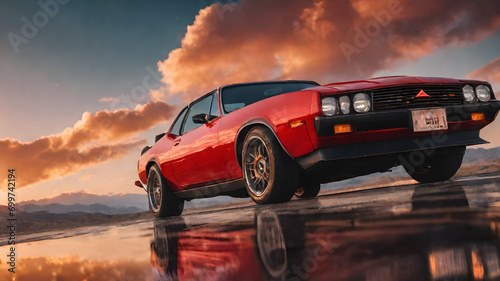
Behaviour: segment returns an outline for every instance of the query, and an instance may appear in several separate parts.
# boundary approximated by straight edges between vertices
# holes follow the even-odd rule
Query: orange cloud
[[[122,99],[119,97],[106,97],[99,99],[99,102],[106,103],[116,103],[120,101]]]
[[[482,80],[484,80],[490,82],[491,84],[495,84],[500,85],[500,56],[489,63],[482,67],[478,69],[473,71],[467,75],[467,78]]]
[[[15,169],[18,176],[17,183],[20,188],[38,182],[72,174],[84,168],[96,165],[110,160],[119,158],[145,144],[145,140],[129,140],[135,135],[169,119],[175,108],[161,101],[156,101],[137,107],[133,110],[123,109],[112,111],[101,111],[94,114],[87,112],[83,114],[82,118],[73,127],[65,129],[62,133],[40,138],[32,142],[23,142],[13,139],[6,139],[0,140],[0,170]],[[5,182],[6,174],[0,174],[0,182]]]
[[[167,59],[158,63],[165,85],[164,91],[170,95],[183,93],[186,100],[192,99],[220,85],[238,82],[275,79],[312,79],[323,83],[347,79],[364,78],[379,70],[388,68],[400,59],[414,59],[433,52],[438,48],[449,45],[465,44],[481,40],[500,28],[500,5],[497,0],[474,1],[457,1],[453,0],[435,1],[428,0],[416,1],[392,0],[371,1],[365,0],[338,1],[318,0],[243,0],[238,4],[214,4],[201,10],[183,38],[181,48],[172,51]]]
[[[89,179],[93,176],[91,175],[93,174],[87,173],[83,175],[79,178],[79,180],[84,181]]]

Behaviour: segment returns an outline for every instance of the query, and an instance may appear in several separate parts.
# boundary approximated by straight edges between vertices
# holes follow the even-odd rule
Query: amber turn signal
[[[291,121],[289,124],[290,128],[293,129],[304,125],[305,123],[304,121],[300,120],[294,120],[296,121]]]
[[[335,125],[334,128],[335,134],[348,133],[352,132],[350,124],[341,124],[339,125]]]
[[[472,113],[471,116],[472,120],[475,121],[480,121],[485,119],[484,113]]]

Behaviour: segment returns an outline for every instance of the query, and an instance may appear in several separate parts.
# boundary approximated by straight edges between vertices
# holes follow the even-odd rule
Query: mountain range
[[[82,191],[79,192],[63,193],[55,197],[36,200],[22,201],[21,204],[25,206],[32,205],[42,206],[51,204],[76,205],[80,204],[83,205],[100,204],[114,208],[123,208],[134,207],[143,210],[148,210],[147,197],[143,194],[124,194],[102,195],[93,194]]]
[[[99,195],[82,192],[64,193],[54,197],[37,200],[23,201],[18,204],[18,210],[29,213],[38,212],[43,212],[59,214],[74,212],[93,213],[99,213],[111,215],[118,214],[130,214],[143,212],[148,210],[147,198],[146,194],[127,194]],[[490,149],[478,148],[471,148],[467,149],[463,162],[463,168],[474,166],[488,165],[491,171],[490,163],[496,162],[500,161],[500,147]],[[327,184],[324,188],[327,189],[337,188],[345,186],[362,184],[376,179],[395,176],[405,178],[406,175],[401,167],[393,168],[392,176],[384,174],[376,174],[355,178],[341,182]],[[191,208],[201,207],[226,203],[235,200],[225,196],[208,199],[200,199],[186,202],[186,207]],[[462,172],[462,175],[469,175]],[[461,170],[457,175],[460,176]]]
[[[141,209],[137,207],[112,207],[101,204],[96,203],[88,205],[78,204],[65,205],[65,204],[52,203],[47,205],[25,204],[20,204],[19,210],[30,213],[37,212],[45,212],[58,214],[74,212],[95,213],[108,214],[112,215],[119,214],[127,214],[138,213],[148,210],[146,209]]]

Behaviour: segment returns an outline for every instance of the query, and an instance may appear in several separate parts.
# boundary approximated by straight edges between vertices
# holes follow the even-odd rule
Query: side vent
[[[165,137],[165,133],[161,133],[163,134],[156,135],[155,138],[155,143],[159,141],[164,135]]]
[[[146,146],[142,149],[141,154],[142,155],[146,152],[151,148],[150,146]]]

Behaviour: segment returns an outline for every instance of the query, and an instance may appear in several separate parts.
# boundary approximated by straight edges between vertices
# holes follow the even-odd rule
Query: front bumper
[[[315,124],[316,134],[320,137],[327,137],[333,135],[335,125],[346,124],[350,124],[355,128],[355,132],[361,132],[392,129],[399,128],[410,128],[411,124],[411,113],[410,109],[400,109],[396,110],[375,112],[371,112],[363,114],[340,115],[331,117],[321,116],[315,116]],[[485,120],[490,122],[494,120],[500,108],[500,101],[493,100],[487,103],[481,103],[468,105],[452,106],[446,107],[447,116],[448,122],[459,122],[472,121],[470,114],[476,112],[485,114]]]
[[[319,116],[315,117],[315,127],[318,138],[318,149],[306,155],[296,158],[296,160],[303,169],[309,169],[321,162],[403,153],[411,151],[456,146],[465,146],[489,143],[479,137],[479,130],[494,120],[500,108],[500,102],[495,100],[487,103],[446,107],[447,117],[449,125],[449,130],[420,133],[414,133],[411,129],[411,109],[404,109],[361,114],[343,115],[331,117]],[[354,132],[345,134],[334,134],[334,125],[350,124]],[[478,121],[472,121],[471,113],[484,113],[485,119]]]
[[[460,131],[462,132],[446,133],[441,135],[416,137],[412,138],[394,139],[380,141],[350,144],[319,149],[311,153],[295,159],[303,169],[308,169],[321,162],[341,160],[374,156],[379,156],[389,154],[403,153],[418,150],[446,147],[455,146],[463,146],[483,144],[489,143],[479,137],[479,131]]]

